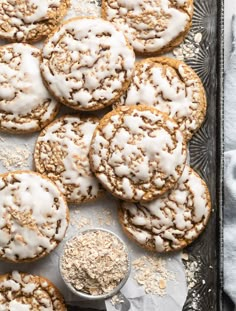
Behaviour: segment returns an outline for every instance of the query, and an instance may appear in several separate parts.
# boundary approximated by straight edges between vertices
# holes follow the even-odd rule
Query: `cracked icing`
[[[178,123],[180,129],[184,134],[186,139],[190,139],[201,125],[204,119],[206,111],[206,99],[204,89],[200,79],[194,71],[188,66],[182,62],[171,58],[162,57],[160,58],[152,58],[146,59],[137,63],[132,81],[125,95],[122,97],[121,102],[126,105],[143,104],[156,107],[159,110],[166,113]],[[121,103],[116,104],[120,105]]]
[[[68,21],[60,26],[57,30],[46,42],[43,48],[43,58],[41,66],[42,74],[51,92],[63,103],[77,110],[94,110],[99,109],[111,104],[120,97],[122,93],[126,90],[130,81],[133,70],[135,58],[132,48],[128,44],[123,34],[115,28],[115,26],[108,22],[97,18],[76,18]]]
[[[179,44],[191,25],[193,6],[192,0],[102,0],[102,16],[106,19],[116,24],[125,34],[136,51],[140,53],[148,53],[163,52],[163,50],[171,48]]]
[[[10,41],[25,42],[32,42],[37,41],[41,39],[51,33],[53,29],[57,26],[62,18],[65,14],[70,4],[70,0],[1,0],[0,5],[0,38],[6,39]]]
[[[45,278],[39,276],[22,273],[14,270],[11,274],[0,275],[0,311],[43,311],[67,311],[63,298],[55,286]]]
[[[17,262],[34,260],[44,256],[53,250],[64,237],[68,224],[69,212],[66,204],[57,187],[51,181],[40,175],[30,171],[19,171],[1,175],[0,180],[0,258],[6,260]]]
[[[69,202],[74,202],[79,203],[92,200],[94,199],[103,192],[102,188],[93,174],[90,169],[88,155],[91,139],[94,131],[98,123],[98,119],[94,117],[81,118],[78,116],[66,116],[57,120],[42,131],[37,141],[34,155],[36,168],[38,172],[44,175],[46,174],[50,179],[54,181]]]
[[[165,114],[161,113],[156,108],[139,105],[140,106],[121,107],[108,114],[100,121],[99,125],[95,131],[91,144],[90,153],[90,159],[91,167],[102,184],[114,195],[122,199],[130,201],[149,201],[159,196],[163,193],[172,188],[182,173],[186,159],[186,147],[182,132],[178,130],[177,124]]]
[[[39,49],[36,48],[27,44],[16,43],[0,47],[0,130],[4,131],[17,133],[26,132],[31,132],[39,130],[48,124],[54,118],[58,111],[59,107],[58,103],[51,97],[44,85],[42,80],[39,68],[39,62],[41,54]]]
[[[119,218],[125,232],[134,240],[143,247],[158,252],[165,252],[177,250],[185,247],[198,237],[207,224],[211,210],[211,204],[209,192],[205,183],[190,167],[186,166],[182,175],[175,188],[171,190],[156,200],[146,203],[132,203],[122,202],[119,211]]]

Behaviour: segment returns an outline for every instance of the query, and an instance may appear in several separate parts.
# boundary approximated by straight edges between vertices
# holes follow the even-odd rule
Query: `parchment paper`
[[[59,272],[59,257],[62,251],[65,241],[83,229],[95,227],[106,228],[116,233],[127,243],[131,256],[132,261],[145,255],[150,255],[130,241],[126,237],[122,231],[117,219],[117,201],[109,195],[105,195],[98,200],[88,204],[70,206],[71,221],[64,241],[50,254],[46,257],[33,263],[21,264],[11,264],[3,262],[0,263],[0,274],[6,273],[15,269],[21,271],[40,275],[49,278],[60,290],[64,296],[68,304],[76,305],[82,308],[90,307],[100,310],[105,308],[109,311],[117,310],[124,311],[123,303],[114,306],[109,298],[106,302],[102,301],[91,302],[83,301],[69,291],[63,282]],[[138,284],[134,278],[135,272],[132,267],[131,275],[128,281],[121,291],[125,297],[130,301],[130,311],[181,311],[187,296],[187,288],[185,274],[185,269],[181,260],[181,254],[178,253],[161,257],[164,261],[167,270],[173,273],[174,280],[167,280],[166,294],[163,296],[146,294],[144,288]],[[32,153],[33,155],[34,146],[38,133],[25,135],[16,135],[0,133],[0,173],[10,170],[29,169],[34,169]],[[88,0],[73,0],[71,9],[65,19],[67,19],[81,14],[81,4],[84,4],[84,15],[94,15],[93,12],[99,15],[99,10],[97,6],[98,1]],[[60,115],[66,112],[73,112],[63,107]],[[40,48],[43,43],[35,44]],[[0,42],[1,46],[5,42]]]

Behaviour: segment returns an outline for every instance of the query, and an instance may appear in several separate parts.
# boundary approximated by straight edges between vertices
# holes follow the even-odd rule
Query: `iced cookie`
[[[126,234],[141,246],[151,251],[164,252],[176,251],[185,247],[195,240],[207,225],[211,210],[211,202],[209,192],[206,184],[197,173],[193,171],[190,167],[186,166],[182,175],[175,188],[171,190],[159,198],[153,201],[145,203],[132,203],[122,202],[119,211],[119,220]]]
[[[116,105],[134,105],[143,104],[156,107],[159,110],[166,113],[178,123],[180,129],[184,134],[188,141],[201,125],[205,117],[207,104],[206,101],[205,91],[201,81],[197,74],[187,65],[181,61],[175,59],[164,57],[152,58],[146,59],[137,63],[132,81],[126,93]]]
[[[78,116],[64,116],[54,122],[42,131],[36,143],[34,155],[36,170],[40,173],[49,177],[55,183],[66,198],[68,202],[79,203],[93,200],[103,192],[102,188],[93,174],[90,169],[88,154],[91,140],[94,131],[98,123],[98,118],[92,117],[82,118]]]
[[[78,110],[94,110],[103,108],[111,104],[119,98],[128,87],[132,76],[135,58],[133,50],[126,40],[122,32],[118,31],[113,24],[98,18],[77,18],[64,22],[46,42],[43,49],[43,58],[41,66],[42,75],[49,89],[58,100],[72,108]]]
[[[0,5],[0,38],[15,42],[33,42],[38,41],[52,32],[53,29],[58,25],[60,21],[66,13],[71,1],[67,0],[1,0]]]
[[[40,50],[28,44],[16,43],[0,47],[0,131],[19,133],[24,133],[38,131],[44,127],[53,120],[57,113],[60,105],[51,97],[43,83],[40,72],[39,65],[41,54]]]
[[[191,25],[193,10],[193,0],[140,0],[102,0],[102,17],[112,22],[117,25],[119,29],[123,31],[134,48],[137,53],[144,54],[152,54],[163,53],[173,48],[182,42]]]
[[[95,130],[90,149],[90,163],[92,169],[104,187],[108,189],[114,196],[127,201],[149,201],[159,196],[174,186],[181,175],[185,165],[186,157],[186,144],[182,133],[178,128],[177,124],[165,114],[152,107],[148,107],[143,105],[137,106],[124,106],[116,109],[104,116]]]
[[[47,279],[43,277],[15,271],[12,272],[4,275],[0,275],[0,311],[17,311],[15,310],[24,311],[41,311],[45,310],[50,311],[66,311],[67,309],[64,302],[64,299],[56,287]]]
[[[0,259],[16,262],[33,261],[46,255],[54,249],[64,237],[68,225],[69,217],[69,212],[64,198],[54,183],[47,178],[31,171],[17,171],[0,175]]]

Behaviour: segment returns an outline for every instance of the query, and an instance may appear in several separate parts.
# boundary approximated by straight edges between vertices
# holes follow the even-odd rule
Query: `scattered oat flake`
[[[95,16],[100,17],[101,12],[101,8],[98,0],[72,0],[71,3],[71,7],[69,11],[69,17],[76,16]]]
[[[98,224],[101,226],[105,225],[110,226],[114,223],[114,219],[113,219],[111,211],[107,209],[101,209],[103,210],[99,212],[99,216],[97,217],[98,221]]]
[[[174,273],[167,270],[165,261],[162,259],[155,256],[143,256],[131,262],[135,272],[134,278],[138,283],[144,287],[146,293],[157,294],[163,297],[166,293],[167,282],[170,280],[175,280],[175,276]]]
[[[188,286],[189,289],[193,288],[199,281],[198,276],[201,266],[201,264],[200,262],[196,260],[197,261],[190,261],[186,262],[186,275]]]
[[[194,36],[194,40],[196,43],[200,43],[202,39],[202,34],[200,33],[196,33]]]
[[[31,152],[28,146],[25,144],[24,146],[10,145],[4,145],[0,147],[0,160],[3,166],[9,171],[13,169],[24,169],[28,168],[28,161],[31,155]]]
[[[123,297],[121,295],[117,294],[118,295],[114,295],[111,299],[112,300],[110,300],[112,305],[114,306],[124,303]]]
[[[186,261],[189,259],[189,255],[186,253],[182,253],[181,258]]]
[[[172,52],[175,57],[180,60],[185,60],[185,59],[197,57],[200,51],[200,49],[199,47],[202,40],[202,33],[200,32],[195,33],[192,31],[190,31],[186,39],[177,47]]]
[[[79,213],[78,211],[73,211],[75,212],[71,213],[72,217],[71,218],[70,224],[74,227],[78,228],[76,229],[81,229],[85,227],[92,226],[93,224],[92,219],[84,216],[79,216],[78,217]],[[73,217],[74,216],[76,217]]]

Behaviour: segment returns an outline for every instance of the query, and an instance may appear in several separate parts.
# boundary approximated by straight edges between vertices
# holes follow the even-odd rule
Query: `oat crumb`
[[[28,162],[31,155],[30,147],[26,144],[22,145],[24,146],[12,145],[4,145],[0,146],[0,160],[3,166],[9,171],[13,169],[25,169],[29,166]]]
[[[180,60],[185,60],[185,59],[197,57],[200,51],[200,44],[202,40],[202,33],[200,32],[195,33],[192,31],[190,31],[186,39],[177,47],[172,52],[175,57]]]
[[[124,301],[122,297],[123,296],[116,294],[118,295],[114,295],[111,299],[111,304],[114,306],[124,303]]]
[[[164,260],[155,256],[143,256],[131,262],[135,272],[134,278],[138,283],[144,287],[146,293],[156,294],[162,296],[166,294],[167,281],[171,280],[175,280],[175,275],[171,272],[167,270],[166,265]]]

